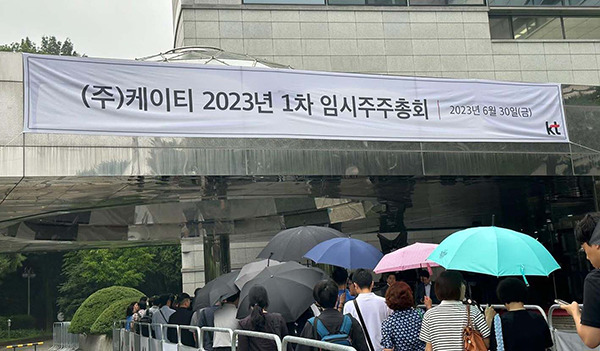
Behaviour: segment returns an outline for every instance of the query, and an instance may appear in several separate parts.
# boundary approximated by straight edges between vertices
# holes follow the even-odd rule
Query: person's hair
[[[348,279],[348,274],[346,268],[336,267],[333,272],[332,274],[332,278],[333,280],[338,286],[346,284]]]
[[[134,307],[137,302],[135,301],[129,304],[126,310],[126,317],[128,317],[134,314]]]
[[[190,300],[191,299],[188,293],[183,293],[178,296],[177,303],[181,304],[182,303],[186,300]]]
[[[157,304],[161,307],[167,305],[168,301],[174,302],[174,295],[170,294],[164,294],[159,297],[159,304]]]
[[[581,244],[585,243],[589,244],[589,240],[591,239],[593,232],[596,226],[600,220],[600,212],[595,212],[591,213],[587,213],[576,225],[574,229],[575,236],[580,245]]]
[[[255,285],[250,289],[249,294],[249,305],[251,309],[251,323],[254,331],[264,331],[266,319],[265,314],[263,311],[269,305],[268,295],[266,290],[263,286]]]
[[[149,302],[151,306],[159,306],[160,304],[160,297],[156,295],[153,295],[149,300]]]
[[[147,309],[147,303],[144,299],[144,301],[140,300],[138,303],[140,309],[143,310]]]
[[[368,288],[370,288],[373,281],[372,275],[371,275],[370,271],[369,271],[365,269],[358,269],[353,275],[353,282],[357,284],[359,288],[363,289]]]
[[[431,278],[430,277],[430,275],[428,271],[426,270],[420,270],[419,273],[419,277]]]
[[[521,302],[523,303],[527,300],[528,292],[526,285],[522,280],[517,278],[511,277],[503,280],[499,283],[496,291],[498,298],[503,304],[507,304],[513,302]]]
[[[405,310],[410,308],[414,306],[414,299],[412,291],[410,287],[407,283],[398,281],[389,286],[387,290],[385,295],[385,299],[387,306],[391,309],[395,311],[400,310]]]
[[[334,280],[330,279],[326,279],[318,282],[314,287],[313,292],[313,296],[315,300],[321,307],[326,308],[334,308],[337,301],[338,295],[338,284]]]
[[[231,296],[226,298],[225,301],[228,303],[233,303],[239,298],[240,294],[240,292],[237,293]]]
[[[463,282],[463,278],[459,271],[448,270],[443,272],[442,272],[436,281],[435,290],[436,297],[440,300],[460,300],[461,296],[461,286]]]

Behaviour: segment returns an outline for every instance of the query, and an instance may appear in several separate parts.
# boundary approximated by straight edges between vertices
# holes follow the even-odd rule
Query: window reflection
[[[514,39],[563,39],[561,23],[560,17],[513,17],[512,26]]]
[[[600,39],[600,17],[564,17],[564,27],[565,31],[566,39]]]

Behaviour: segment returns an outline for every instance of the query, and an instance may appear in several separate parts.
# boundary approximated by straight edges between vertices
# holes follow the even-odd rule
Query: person
[[[575,236],[585,254],[587,259],[594,268],[586,277],[584,281],[583,296],[583,310],[582,312],[579,305],[576,301],[568,305],[560,306],[572,316],[576,326],[577,333],[585,345],[590,348],[595,348],[600,346],[600,224],[600,212],[586,214],[583,219],[576,224],[575,229]]]
[[[499,319],[501,326],[501,335],[496,336],[496,322],[498,318],[494,319],[496,313],[492,307],[488,307],[485,314],[487,323],[491,326],[490,345],[490,350],[494,351],[498,350],[497,337],[502,337],[502,343],[506,351],[543,351],[553,346],[552,339],[548,325],[544,317],[538,314],[525,310],[524,303],[528,294],[526,285],[521,279],[513,278],[507,278],[500,282],[497,288],[497,297],[506,307],[508,312],[504,313]]]
[[[422,313],[414,308],[414,298],[410,286],[404,282],[394,282],[389,287],[386,292],[385,300],[387,305],[393,312],[383,323],[381,328],[382,338],[381,342],[383,349],[387,351],[400,350],[423,351],[425,348],[425,343],[419,339],[419,334],[421,327]]]
[[[161,295],[158,300],[159,305],[160,307],[157,312],[153,313],[152,318],[152,324],[167,324],[170,316],[176,311],[170,308],[173,299],[173,295],[166,294],[168,295]],[[157,340],[162,340],[162,328],[157,325],[154,328],[154,334]]]
[[[433,304],[438,304],[440,302],[435,293],[435,283],[431,279],[429,272],[425,270],[419,270],[419,280],[420,280],[417,284],[415,292],[415,300],[416,304],[423,304],[425,301],[424,297],[426,296],[430,298]]]
[[[354,299],[347,288],[348,284],[348,274],[346,269],[341,267],[335,267],[335,268],[332,274],[332,278],[338,286],[338,300],[335,306],[336,309],[341,312],[345,303],[346,302]]]
[[[353,274],[350,274],[348,278],[348,283],[347,288],[352,299],[355,299],[357,295],[358,297],[358,293],[356,290],[355,285],[353,281]]]
[[[316,284],[313,290],[313,297],[317,303],[323,310],[319,316],[306,322],[300,334],[301,337],[312,339],[321,340],[316,328],[316,323],[321,323],[327,330],[330,334],[341,334],[341,328],[344,321],[345,317],[336,307],[338,300],[339,283],[331,279],[327,279],[321,281]],[[349,316],[351,323],[348,335],[351,346],[358,351],[369,351],[361,325],[355,318]],[[316,351],[316,348],[298,344],[295,351]]]
[[[396,273],[390,273],[386,275],[386,284],[380,291],[380,296],[385,297],[386,293],[390,286],[394,284],[395,282],[399,281],[397,276]]]
[[[464,349],[463,338],[463,331],[467,324],[467,308],[469,308],[472,324],[475,330],[479,331],[483,336],[486,346],[489,346],[489,339],[490,331],[483,314],[476,307],[464,305],[460,299],[463,291],[463,276],[457,271],[448,270],[441,273],[436,283],[436,294],[438,299],[442,300],[439,305],[428,310],[424,316],[419,336],[419,339],[426,342],[425,351],[455,351]]]
[[[149,299],[145,296],[139,299],[138,304],[139,308],[138,312],[134,314],[133,319],[134,322],[140,322],[142,317],[143,318],[146,312],[147,306],[147,299]]]
[[[191,297],[186,293],[179,295],[177,301],[177,307],[174,313],[169,316],[168,324],[189,326],[193,312],[189,308],[191,304]],[[195,342],[194,333],[189,330],[182,329],[180,332],[181,338],[181,343],[186,346],[195,347]],[[167,328],[167,339],[172,343],[178,343],[177,330],[174,328]]]
[[[130,303],[126,310],[126,322],[125,329],[128,331],[132,329],[133,323],[134,314],[139,310],[139,307],[137,302],[134,302]]]
[[[282,339],[288,335],[286,323],[282,316],[277,313],[271,313],[267,312],[269,301],[266,289],[262,286],[255,285],[250,289],[248,297],[251,311],[250,315],[239,321],[239,329],[276,334]],[[238,345],[237,349],[241,351],[276,351],[277,347],[274,341],[260,338],[251,338],[240,335],[238,338]],[[286,351],[292,351],[291,343]]]
[[[227,328],[233,330],[237,329],[239,323],[236,318],[237,312],[237,308],[240,294],[239,292],[234,295],[223,300],[220,307],[214,311],[214,327]],[[213,342],[213,350],[218,351],[226,351],[231,350],[231,340],[228,334],[224,333],[217,333],[214,333]]]
[[[152,296],[148,301],[148,305],[151,307],[146,311],[146,315],[152,317],[153,314],[158,312],[158,311],[160,307],[160,300],[159,296]]]
[[[220,307],[218,306],[209,306],[211,307],[206,307],[199,310],[195,311],[192,317],[191,325],[197,326],[201,328],[204,327],[214,327],[214,315],[215,311]],[[204,332],[203,338],[203,342],[202,342],[204,350],[208,351],[212,351],[213,345],[213,339],[214,333],[210,332]],[[196,337],[195,333],[193,337]]]
[[[358,269],[353,275],[353,280],[358,296],[350,303],[345,304],[344,309],[344,314],[349,314],[359,321],[363,328],[370,351],[381,351],[381,326],[383,321],[391,314],[391,310],[387,306],[384,298],[376,295],[371,291],[374,285],[371,272],[365,269]]]

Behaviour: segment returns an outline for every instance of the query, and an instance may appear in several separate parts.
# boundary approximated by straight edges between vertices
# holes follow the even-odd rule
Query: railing
[[[524,305],[524,308],[527,310],[534,310],[538,312],[543,316],[547,323],[549,321],[548,317],[545,312],[540,306],[534,305]],[[506,306],[504,305],[494,304],[496,305],[491,305],[492,308],[496,309],[507,310]]]
[[[226,328],[204,327],[164,324],[153,324],[134,322],[133,327],[130,331],[125,331],[124,325],[124,321],[114,322],[114,329],[113,334],[116,338],[113,343],[113,351],[204,351],[203,344],[203,334],[207,332],[218,333],[227,333],[231,342],[231,350],[236,351],[239,336],[272,340],[275,344],[277,351],[285,351],[292,344],[300,344],[325,350],[340,351],[356,351],[353,347],[345,346],[306,338],[287,336],[282,340],[276,334],[244,330],[233,330]],[[182,331],[187,330],[195,335],[196,344],[194,347],[182,344]],[[161,331],[161,339],[154,338],[151,331],[147,337],[143,335],[145,331],[150,331],[155,328]],[[177,331],[177,342],[175,343],[168,340],[169,334],[169,329]],[[76,349],[60,349],[65,351]]]
[[[340,345],[321,341],[317,340],[309,339],[298,337],[291,336],[287,336],[283,338],[282,346],[282,350],[286,350],[288,344],[299,344],[317,348],[322,349],[334,351],[356,351],[356,349],[350,346]]]
[[[282,342],[278,335],[267,333],[253,331],[243,330],[234,330],[232,336],[232,351],[235,351],[238,339],[238,336],[243,336],[271,340],[275,342],[277,350],[282,351]]]
[[[53,325],[53,346],[48,350],[55,351],[62,351],[79,350],[79,334],[72,334],[67,331],[70,326],[70,322],[55,322]]]

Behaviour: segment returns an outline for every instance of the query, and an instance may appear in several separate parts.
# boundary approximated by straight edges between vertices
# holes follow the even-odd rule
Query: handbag
[[[464,351],[487,351],[487,348],[485,344],[484,339],[481,333],[474,328],[470,314],[470,305],[467,305],[467,324],[463,331],[463,335]]]

